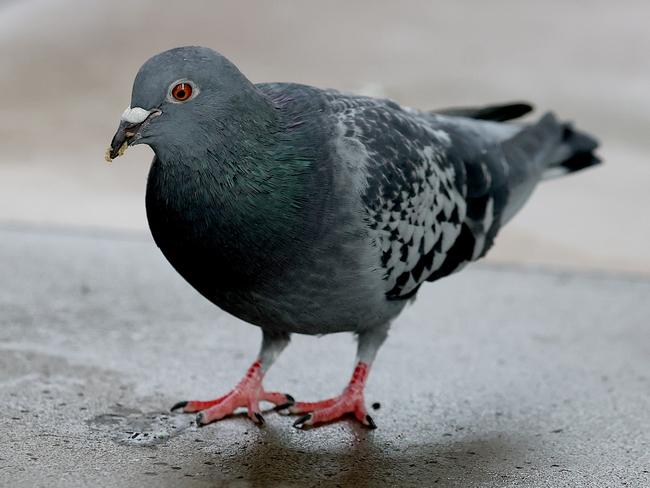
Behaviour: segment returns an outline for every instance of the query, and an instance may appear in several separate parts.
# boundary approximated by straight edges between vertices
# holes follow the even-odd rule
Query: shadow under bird
[[[214,305],[262,329],[261,352],[233,391],[211,401],[182,401],[173,407],[196,413],[199,426],[222,418],[245,406],[252,421],[263,424],[259,402],[271,402],[286,412],[302,415],[293,424],[299,428],[332,421],[350,413],[367,427],[376,427],[364,404],[364,386],[376,354],[386,337],[390,324],[425,282],[445,277],[487,254],[498,232],[524,204],[540,181],[598,164],[596,140],[549,113],[532,123],[509,123],[533,109],[525,103],[431,111],[403,107],[394,102],[291,83],[252,83],[228,60],[208,47],[179,47],[154,56],[141,67],[134,82],[130,107],[125,110],[106,156],[109,160],[123,153],[128,145],[148,144],[155,153],[147,181],[146,210],[152,235],[168,261],[195,288]],[[291,333],[326,334],[349,330],[358,337],[357,363],[349,383],[339,396],[316,402],[297,402],[289,395],[263,389],[263,376],[288,343]]]

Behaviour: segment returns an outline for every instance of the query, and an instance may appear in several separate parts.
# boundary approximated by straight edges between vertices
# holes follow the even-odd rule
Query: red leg
[[[238,408],[243,407],[247,408],[249,418],[259,425],[263,424],[264,420],[260,412],[259,401],[267,401],[275,404],[281,408],[286,408],[294,403],[293,398],[287,394],[276,392],[268,392],[263,389],[262,382],[263,374],[261,359],[251,365],[243,379],[236,385],[234,389],[225,395],[213,400],[205,401],[182,401],[172,407],[172,411],[181,407],[185,413],[199,412],[196,419],[197,425],[204,425],[232,414]]]
[[[364,389],[370,366],[366,363],[359,361],[347,386],[340,396],[317,402],[299,402],[289,406],[288,411],[294,414],[306,413],[293,424],[297,427],[301,428],[340,419],[343,415],[351,414],[364,425],[371,428],[376,428],[376,424],[367,412],[364,400]]]

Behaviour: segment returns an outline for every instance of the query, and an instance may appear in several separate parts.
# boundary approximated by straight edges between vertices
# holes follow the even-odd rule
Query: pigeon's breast
[[[154,240],[174,268],[194,287],[212,301],[216,300],[223,290],[251,290],[264,278],[264,274],[273,266],[266,254],[258,251],[258,246],[249,245],[251,237],[246,235],[248,228],[240,216],[234,216],[232,206],[224,205],[222,197],[210,189],[210,185],[185,168],[169,168],[154,160],[148,179],[146,197],[146,208],[148,221]]]
[[[146,202],[148,220],[155,241],[171,264],[194,288],[219,307],[244,320],[268,329],[314,334],[356,330],[384,322],[397,313],[402,306],[385,299],[381,271],[372,266],[377,257],[363,252],[368,245],[367,237],[356,221],[357,212],[348,205],[341,211],[336,199],[329,197],[326,204],[318,202],[319,207],[324,208],[317,219],[312,219],[315,211],[307,209],[305,215],[293,216],[287,224],[277,219],[273,232],[262,236],[255,232],[264,224],[252,215],[235,215],[201,184],[192,188],[190,175],[171,175],[154,162],[148,180]]]

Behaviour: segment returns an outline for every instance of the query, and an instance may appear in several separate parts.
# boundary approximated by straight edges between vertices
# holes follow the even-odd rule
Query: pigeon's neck
[[[230,221],[243,225],[258,220],[289,220],[291,216],[303,203],[305,169],[309,164],[284,129],[281,113],[276,113],[274,107],[263,99],[255,106],[237,110],[237,118],[229,117],[215,125],[215,130],[207,133],[190,147],[185,144],[183,151],[168,153],[161,157],[161,171],[174,177],[179,198],[194,198],[200,201],[201,195],[207,208],[202,210],[218,209],[220,221],[227,216]]]
[[[300,137],[287,131],[280,112],[270,104],[235,120],[231,119],[219,126],[217,134],[186,151],[158,153],[150,172],[147,190],[147,212],[154,237],[165,254],[208,253],[214,263],[214,249],[222,249],[219,273],[244,282],[261,279],[263,275],[275,272],[289,261],[297,246],[304,245],[310,208],[319,199],[309,193],[307,181],[313,159],[299,141]]]

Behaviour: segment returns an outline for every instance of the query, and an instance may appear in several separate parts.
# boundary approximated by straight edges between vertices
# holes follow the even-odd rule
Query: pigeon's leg
[[[260,412],[259,401],[265,401],[276,404],[278,408],[287,408],[295,402],[289,394],[277,392],[269,392],[264,390],[262,384],[263,376],[289,342],[289,336],[285,334],[272,334],[264,331],[261,350],[257,359],[250,367],[241,381],[227,394],[214,400],[204,401],[186,401],[180,402],[173,406],[172,411],[181,407],[185,413],[199,412],[196,419],[197,425],[204,425],[232,414],[238,408],[243,407],[247,408],[249,418],[259,425],[264,424],[264,420]]]
[[[294,426],[301,428],[337,420],[346,415],[351,414],[364,425],[370,428],[376,428],[376,424],[367,412],[364,399],[364,387],[373,361],[379,348],[386,338],[388,326],[360,333],[358,337],[357,363],[351,378],[347,386],[340,396],[316,402],[298,402],[287,408],[288,412],[295,414],[306,414],[295,421]]]

